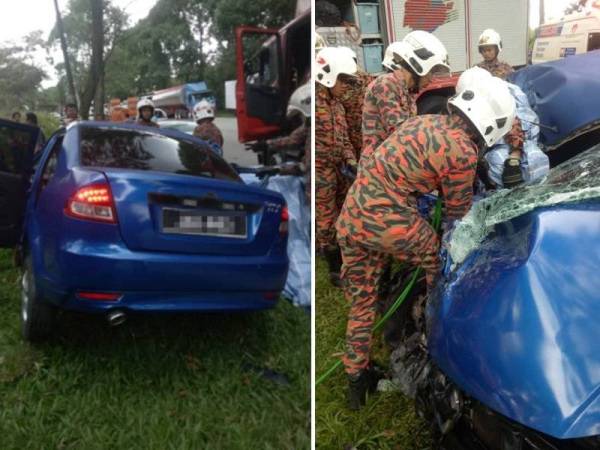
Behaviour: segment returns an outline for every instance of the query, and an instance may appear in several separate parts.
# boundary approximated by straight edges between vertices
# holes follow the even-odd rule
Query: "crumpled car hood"
[[[490,197],[478,217],[494,217],[498,220],[472,220],[470,225],[478,229],[477,242],[440,284],[430,301],[428,309],[428,343],[430,352],[437,365],[463,390],[494,410],[524,425],[561,439],[582,437],[600,434],[600,298],[600,153],[596,147],[551,172],[546,181],[503,196],[504,202]]]

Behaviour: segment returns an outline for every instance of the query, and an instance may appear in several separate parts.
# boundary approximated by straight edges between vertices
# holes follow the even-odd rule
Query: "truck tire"
[[[46,303],[39,297],[35,284],[35,279],[31,257],[30,255],[26,255],[23,268],[21,297],[22,301],[21,308],[22,332],[23,338],[29,342],[40,342],[50,335],[54,328],[56,317],[56,310],[53,306]]]
[[[447,107],[447,103],[448,97],[440,95],[430,95],[417,102],[417,109],[419,115],[430,114],[448,114]]]

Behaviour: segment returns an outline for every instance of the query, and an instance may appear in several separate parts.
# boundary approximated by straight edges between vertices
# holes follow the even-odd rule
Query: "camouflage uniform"
[[[400,70],[380,76],[369,85],[365,95],[362,121],[363,125],[363,148],[361,156],[361,164],[371,155],[380,144],[384,141],[406,120],[417,115],[417,108],[413,97],[410,93]]]
[[[337,245],[335,237],[335,223],[349,187],[349,181],[341,172],[342,166],[349,161],[355,161],[354,149],[347,134],[347,124],[343,105],[332,97],[327,88],[317,84],[316,89],[315,114],[315,181],[316,243],[317,249],[321,250],[335,248]]]
[[[373,322],[375,318],[379,279],[390,255],[414,266],[421,266],[425,270],[428,286],[432,286],[434,278],[439,270],[438,237],[430,225],[419,214],[416,207],[416,196],[439,189],[444,198],[447,218],[453,219],[462,217],[470,208],[472,201],[472,189],[477,161],[477,148],[465,122],[458,115],[448,116],[423,115],[406,120],[361,166],[356,180],[350,189],[336,225],[343,258],[342,277],[346,299],[351,303],[346,336],[346,354],[343,359],[348,375],[355,376],[368,365]]]
[[[143,126],[160,128],[158,124],[152,121],[147,121],[140,117],[136,122],[137,125],[141,125]]]
[[[310,155],[311,150],[310,127],[303,124],[295,129],[287,136],[266,140],[270,150],[276,151],[280,151],[292,148],[298,148],[302,146],[304,150],[303,160],[305,177],[306,182],[305,185],[305,192],[307,201],[310,205],[311,192],[310,185],[311,178]]]
[[[496,58],[495,60],[491,62],[483,61],[477,64],[477,66],[486,70],[496,77],[506,80],[508,76],[514,72],[514,69],[508,64],[504,62],[500,61]]]
[[[212,120],[205,120],[198,124],[194,130],[193,135],[201,139],[213,142],[222,148],[223,146],[223,137],[221,132],[218,127],[214,124]]]
[[[340,101],[344,107],[345,111],[346,120],[348,128],[348,136],[354,149],[355,159],[358,163],[362,151],[363,143],[363,137],[362,133],[363,129],[363,112],[365,93],[370,83],[374,80],[374,76],[361,72],[360,71],[353,80],[352,87],[345,92]]]

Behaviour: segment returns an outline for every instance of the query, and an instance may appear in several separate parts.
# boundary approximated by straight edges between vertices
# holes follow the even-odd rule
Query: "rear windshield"
[[[217,155],[206,145],[135,130],[115,129],[100,129],[83,127],[81,131],[81,141],[80,146],[81,162],[82,166],[156,171],[197,176],[233,181],[241,181],[237,173],[222,158]]]

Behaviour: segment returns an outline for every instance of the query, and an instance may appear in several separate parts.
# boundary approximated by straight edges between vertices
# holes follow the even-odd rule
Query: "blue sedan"
[[[233,168],[211,150],[205,142],[176,131],[101,122],[80,122],[58,132],[50,138],[31,177],[32,155],[38,130],[12,122],[0,121],[0,204],[2,208],[0,245],[20,245],[24,270],[22,281],[22,317],[24,338],[31,341],[43,339],[52,330],[57,311],[61,309],[106,314],[110,322],[119,323],[131,312],[257,310],[274,306],[285,283],[288,267],[286,250],[288,213],[283,197],[277,193],[245,185]]]

